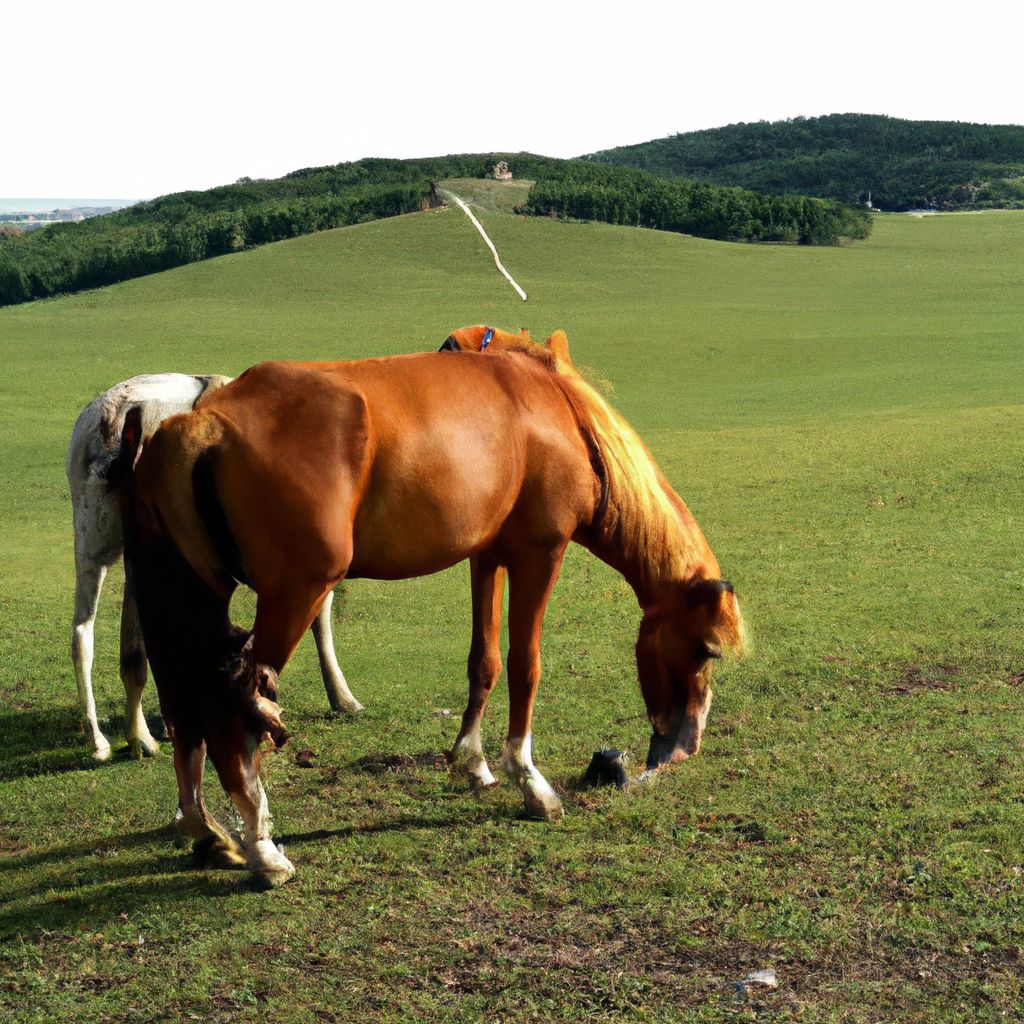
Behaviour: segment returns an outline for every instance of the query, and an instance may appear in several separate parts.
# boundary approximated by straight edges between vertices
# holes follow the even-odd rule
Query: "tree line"
[[[864,205],[868,198],[880,209],[897,211],[920,207],[952,209],[1024,206],[1024,126],[930,121],[913,121],[878,115],[838,114],[814,118],[797,118],[775,122],[741,123],[715,129],[680,134],[641,144],[599,152],[583,158],[609,165],[638,168],[660,176],[688,178],[771,193],[797,193]]]
[[[803,196],[764,195],[737,188],[723,188],[690,181],[672,181],[638,173],[610,184],[569,178],[558,181],[538,182],[529,193],[527,208],[533,215],[549,215],[665,230],[725,241],[780,242],[833,246],[847,240],[867,238],[871,228],[871,217],[865,209]]]
[[[78,223],[53,225],[26,235],[0,238],[0,306],[106,285],[271,242],[322,230],[420,210],[430,197],[430,182],[415,184],[369,185],[353,187],[338,195],[267,199],[233,208],[178,202],[166,204],[162,216],[141,216],[131,210]]]

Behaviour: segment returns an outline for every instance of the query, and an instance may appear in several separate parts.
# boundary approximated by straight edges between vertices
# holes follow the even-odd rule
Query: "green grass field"
[[[451,209],[314,235],[95,292],[0,311],[0,1019],[7,1021],[459,1021],[610,1020],[995,1021],[1019,1018],[1024,982],[1024,709],[1024,512],[1024,331],[1020,312],[1024,213],[878,218],[871,241],[840,249],[730,245],[653,232],[519,218],[491,210],[480,214],[508,269],[530,295],[523,304],[499,276],[472,225]],[[328,716],[311,643],[302,643],[281,684],[292,741],[265,769],[276,830],[300,874],[280,891],[257,892],[242,873],[195,870],[168,827],[177,799],[170,757],[94,765],[80,732],[69,650],[73,573],[64,455],[77,411],[109,384],[141,371],[237,372],[261,358],[353,358],[437,347],[453,327],[482,322],[568,332],[575,357],[645,437],[667,475],[695,512],[742,601],[753,641],[750,656],[721,670],[702,755],[638,792],[582,791],[575,786],[594,749],[619,745],[643,759],[648,732],[631,658],[639,611],[622,579],[581,550],[572,549],[549,609],[535,731],[535,759],[567,803],[562,824],[524,820],[518,791],[506,785],[475,798],[441,766],[463,704],[469,604],[467,567],[408,583],[353,582],[337,605],[340,662],[367,711],[354,719]],[[97,627],[96,694],[107,736],[120,736],[121,689],[116,674],[120,574],[111,574]],[[484,727],[489,754],[499,751],[507,705],[500,683]],[[733,982],[762,967],[776,971],[779,987],[738,992]]]

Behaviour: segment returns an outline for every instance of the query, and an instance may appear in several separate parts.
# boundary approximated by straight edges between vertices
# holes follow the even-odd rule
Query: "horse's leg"
[[[505,573],[504,568],[481,556],[471,558],[472,636],[467,668],[469,683],[469,695],[460,730],[448,759],[454,769],[466,771],[474,785],[481,787],[493,786],[496,782],[489,768],[483,752],[480,730],[482,720],[490,694],[502,670],[500,634]]]
[[[291,656],[306,630],[310,628],[340,580],[336,580],[328,584],[314,583],[287,583],[279,587],[266,586],[258,593],[254,623],[252,655],[254,666],[268,666],[279,673]]]
[[[179,809],[174,823],[182,833],[192,839],[194,855],[199,863],[225,867],[241,867],[247,862],[238,845],[208,812],[202,794],[203,772],[207,746],[198,738],[185,738],[168,723],[171,732],[175,767],[179,793]]]
[[[147,679],[147,661],[138,610],[133,591],[130,574],[126,573],[122,610],[120,640],[120,673],[126,696],[125,728],[128,742],[134,756],[155,755],[159,750],[159,745],[150,732],[142,710],[142,695]]]
[[[532,711],[541,672],[540,646],[544,611],[559,572],[565,546],[550,552],[517,560],[509,565],[509,649],[507,669],[510,698],[509,729],[502,756],[502,767],[522,791],[527,812],[532,816],[553,821],[559,819],[563,812],[560,799],[532,762]]]
[[[76,582],[75,603],[71,650],[82,716],[91,737],[94,758],[99,761],[107,761],[111,753],[110,744],[99,728],[92,686],[92,668],[94,653],[94,625],[100,594],[108,567],[82,553],[82,545],[76,542]]]
[[[210,746],[210,754],[222,785],[229,795],[243,821],[243,832],[241,838],[247,868],[273,885],[283,884],[295,874],[295,867],[271,839],[271,822],[266,794],[260,780],[258,771],[259,757],[249,750],[241,751],[229,744],[218,743]]]
[[[330,705],[333,711],[355,713],[363,710],[363,706],[352,693],[348,686],[335,653],[331,617],[333,590],[328,593],[320,610],[311,627],[318,654],[322,677]]]
[[[249,732],[245,742],[238,742],[236,737],[225,733],[214,738],[208,736],[209,752],[223,787],[230,797],[243,821],[242,841],[248,868],[272,884],[282,884],[295,874],[295,867],[271,840],[271,823],[266,794],[259,778],[260,753],[258,746],[264,738]],[[338,580],[327,585],[311,584],[306,587],[294,585],[277,590],[266,588],[258,595],[254,625],[251,669],[258,677],[267,666],[276,673],[281,670]]]

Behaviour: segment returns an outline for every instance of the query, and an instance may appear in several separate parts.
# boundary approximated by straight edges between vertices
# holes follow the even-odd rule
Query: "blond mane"
[[[555,331],[542,346],[531,339],[527,329],[516,334],[478,324],[453,331],[448,342],[463,351],[481,352],[483,339],[488,338],[484,353],[522,353],[538,361],[555,375],[575,415],[603,482],[603,495],[594,521],[603,542],[621,551],[624,562],[633,566],[641,582],[648,584],[716,577],[720,569],[700,528],[688,508],[664,478],[650,452],[635,430],[578,372],[570,359],[568,339],[564,331]]]
[[[603,482],[606,492],[594,522],[603,539],[621,549],[624,560],[635,567],[642,582],[650,584],[718,577],[719,567],[704,535],[689,509],[664,478],[648,448],[630,424],[582,379],[561,376],[560,381],[583,431],[597,451],[604,474]]]

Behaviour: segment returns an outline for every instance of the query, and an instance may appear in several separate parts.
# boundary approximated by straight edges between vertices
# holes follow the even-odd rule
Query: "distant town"
[[[92,217],[108,214],[133,204],[129,201],[114,200],[97,202],[85,200],[79,206],[74,200],[65,201],[66,205],[58,205],[48,209],[42,209],[40,200],[28,200],[6,199],[0,201],[0,227],[15,231],[31,231],[55,223],[79,222]],[[22,205],[19,209],[19,201]]]

